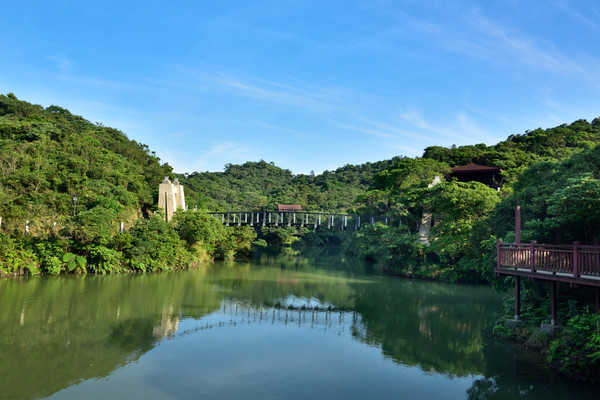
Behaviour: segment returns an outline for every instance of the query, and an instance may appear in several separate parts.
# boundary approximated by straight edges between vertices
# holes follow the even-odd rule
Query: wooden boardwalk
[[[397,226],[402,222],[386,217],[379,216],[361,215],[341,214],[317,212],[276,212],[254,211],[232,211],[228,212],[213,212],[209,214],[227,226],[256,226],[281,227],[290,226],[313,228],[324,227],[343,230],[348,229],[359,229],[363,226],[380,222],[386,225],[390,225],[394,224]]]
[[[578,242],[568,245],[555,245],[539,244],[534,241],[530,243],[503,243],[500,239],[497,244],[497,265],[495,269],[496,274],[503,275],[522,276],[527,278],[569,283],[573,285],[600,286],[600,245],[582,245]]]

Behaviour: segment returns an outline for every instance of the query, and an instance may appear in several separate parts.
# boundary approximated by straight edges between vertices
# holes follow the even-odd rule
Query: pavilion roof
[[[501,172],[502,170],[498,167],[488,166],[476,164],[470,164],[468,165],[460,166],[456,167],[452,167],[451,170],[453,174],[460,173],[487,172]]]

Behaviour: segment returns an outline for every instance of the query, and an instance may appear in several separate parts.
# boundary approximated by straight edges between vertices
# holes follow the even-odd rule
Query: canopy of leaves
[[[526,169],[514,185],[514,194],[503,200],[496,209],[491,223],[497,236],[504,237],[514,229],[514,210],[517,205],[522,206],[522,241],[534,240],[550,243],[560,240],[568,243],[576,240],[591,244],[600,239],[600,145],[591,149],[585,150],[561,162],[543,162],[535,164]],[[508,236],[506,240],[511,240],[515,237]]]
[[[162,163],[147,146],[128,139],[121,131],[90,122],[57,106],[43,107],[18,100],[14,95],[0,96],[0,207],[4,228],[10,230],[20,228],[26,219],[41,225],[46,221],[60,221],[74,213],[72,196],[75,192],[78,196],[77,209],[81,219],[91,222],[103,232],[110,224],[120,220],[132,220],[143,213],[147,213],[154,207],[158,185],[165,175],[171,175],[171,167]],[[98,240],[97,234],[81,233],[90,240]]]
[[[224,172],[196,172],[179,178],[186,188],[186,196],[190,205],[197,205],[213,211],[274,210],[278,204],[300,204],[304,210],[334,212],[344,212],[352,209],[354,199],[368,189],[375,174],[389,167],[401,158],[397,157],[389,160],[359,165],[347,165],[332,171],[326,171],[318,175],[293,175],[289,170],[280,168],[263,160],[256,162],[247,162],[242,165],[226,164]]]
[[[453,167],[475,163],[485,165],[495,166],[505,169],[515,168],[524,165],[528,165],[536,161],[562,160],[584,149],[591,148],[600,142],[600,118],[596,118],[590,123],[585,120],[579,120],[569,124],[564,124],[553,128],[545,129],[540,128],[520,134],[511,135],[504,141],[492,146],[481,144],[462,146],[447,148],[439,146],[431,146],[426,148],[423,157],[445,162]]]

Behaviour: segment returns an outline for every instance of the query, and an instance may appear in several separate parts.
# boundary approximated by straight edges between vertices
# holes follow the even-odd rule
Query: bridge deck
[[[284,212],[233,211],[229,212],[216,212],[208,213],[227,226],[257,226],[280,227],[291,226],[312,228],[323,227],[342,229],[360,229],[362,226],[379,222],[389,225],[395,224],[398,225],[402,222],[387,217],[329,213],[317,212]]]
[[[528,277],[528,278],[570,283],[574,285],[600,286],[600,246],[594,245],[580,245],[577,241],[572,245],[555,245],[539,244],[534,241],[528,244],[522,243],[503,243],[499,240],[497,244],[497,265],[495,269],[496,274]]]

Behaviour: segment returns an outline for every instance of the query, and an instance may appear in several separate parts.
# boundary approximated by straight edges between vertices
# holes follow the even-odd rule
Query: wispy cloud
[[[163,149],[162,154],[165,161],[174,168],[174,170],[181,173],[186,172],[203,171],[210,170],[214,171],[222,168],[226,163],[242,163],[252,158],[253,153],[253,149],[242,144],[234,142],[212,144],[207,150],[201,153],[192,153],[186,152],[182,153],[179,149]]]
[[[481,141],[492,142],[497,140],[496,137],[480,127],[470,118],[469,118],[465,112],[457,114],[457,121],[461,132],[472,140],[475,139]]]
[[[312,133],[309,133],[288,127],[278,125],[257,120],[249,120],[248,122],[264,127],[272,129],[283,132],[289,133],[294,136],[301,139],[308,140],[316,141],[320,139],[320,137]]]
[[[240,74],[221,71],[214,71],[214,68],[208,67],[200,69],[180,68],[174,67],[184,76],[188,76],[187,87],[202,91],[221,91],[239,97],[251,99],[277,106],[320,112],[328,112],[344,109],[341,105],[345,96],[343,91],[316,83],[304,81],[289,77],[283,77],[266,80]]]
[[[593,19],[577,11],[564,1],[553,1],[554,6],[566,12],[573,17],[579,21],[593,28],[598,29],[600,26],[597,21],[597,19]],[[598,11],[592,8],[591,13],[598,17]],[[590,2],[590,4],[594,4],[594,2]]]
[[[55,64],[59,71],[59,75],[61,79],[65,78],[67,74],[71,68],[71,62],[68,58],[63,55],[51,55],[53,56],[48,56],[48,59]]]
[[[231,142],[226,143],[222,143],[213,145],[208,151],[204,152],[201,156],[203,158],[219,157],[225,155],[236,158],[238,158],[240,155],[249,153],[251,150],[247,148],[241,146],[237,143]]]
[[[565,54],[551,42],[541,42],[517,27],[500,23],[482,13],[479,8],[473,7],[462,11],[462,15],[452,15],[445,19],[421,19],[414,17],[405,21],[409,23],[410,30],[417,36],[422,35],[421,39],[437,45],[441,49],[462,54],[474,59],[480,59],[492,64],[496,67],[513,68],[526,68],[536,71],[547,71],[578,79],[582,78],[596,85],[600,84],[597,72],[600,62],[598,58],[580,57]],[[554,4],[570,13],[576,18],[596,27],[596,22],[576,12],[564,3],[559,2]]]
[[[516,28],[508,29],[490,19],[485,17],[477,11],[474,11],[469,14],[468,19],[470,25],[475,31],[476,34],[469,37],[479,43],[480,47],[484,47],[490,49],[494,54],[496,62],[504,57],[508,60],[539,69],[561,70],[575,67],[572,63],[567,61],[557,50],[542,49],[535,41],[517,30]]]
[[[464,141],[468,141],[473,140],[473,138],[455,133],[461,129],[452,128],[447,125],[442,126],[428,121],[417,111],[412,110],[405,112],[401,112],[399,116],[405,122],[421,130],[423,134],[431,134],[449,138],[458,139]],[[460,117],[458,117],[458,124],[460,127]],[[435,139],[439,141],[439,138]]]

